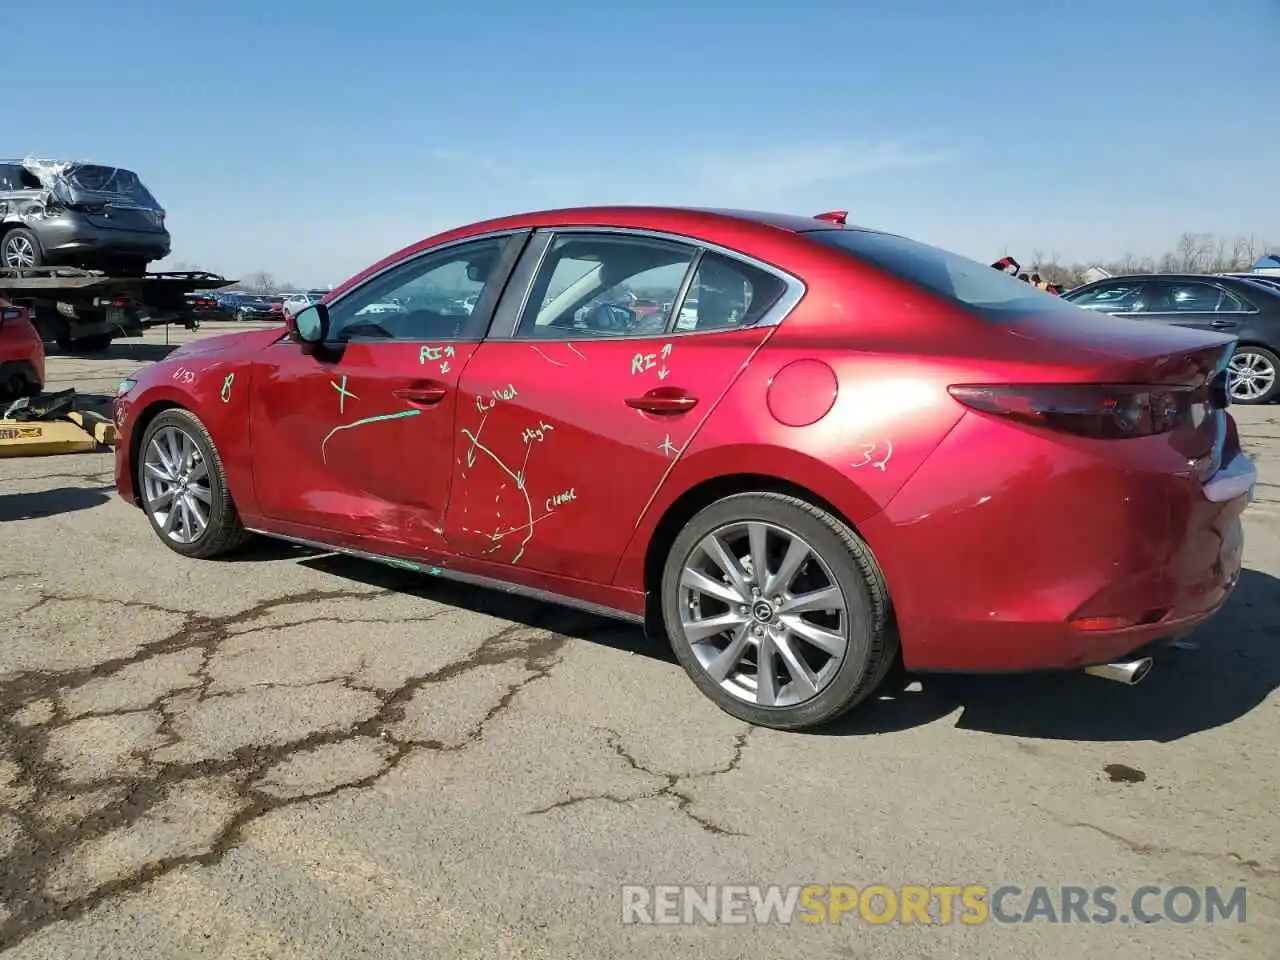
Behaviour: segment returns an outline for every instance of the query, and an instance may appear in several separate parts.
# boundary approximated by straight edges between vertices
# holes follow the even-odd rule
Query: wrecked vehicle
[[[0,268],[27,270],[48,266],[64,266],[101,270],[117,276],[142,276],[151,262],[164,258],[170,251],[170,236],[165,223],[165,212],[133,170],[87,162],[26,159],[22,160],[0,160]]]

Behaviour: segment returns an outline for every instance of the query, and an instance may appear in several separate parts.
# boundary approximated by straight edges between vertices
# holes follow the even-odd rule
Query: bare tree
[[[1211,273],[1248,271],[1261,256],[1273,252],[1280,253],[1280,245],[1263,242],[1252,236],[1229,236],[1187,231],[1177,238],[1174,248],[1158,256],[1142,256],[1129,252],[1111,262],[1095,261],[1083,264],[1063,262],[1055,250],[1046,257],[1038,250],[1031,254],[1031,265],[1048,281],[1071,286],[1082,282],[1089,267],[1097,266],[1114,275],[1166,272]]]
[[[276,287],[275,277],[269,272],[260,270],[249,274],[244,278],[241,285],[249,291],[257,293],[268,293],[273,291]]]

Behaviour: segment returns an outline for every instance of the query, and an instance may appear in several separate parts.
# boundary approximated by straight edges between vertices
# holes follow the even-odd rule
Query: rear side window
[[[843,250],[859,259],[911,283],[963,306],[987,319],[997,322],[1031,314],[1069,311],[1073,309],[1057,297],[990,266],[948,251],[902,237],[854,229],[808,231],[804,235],[827,246]]]

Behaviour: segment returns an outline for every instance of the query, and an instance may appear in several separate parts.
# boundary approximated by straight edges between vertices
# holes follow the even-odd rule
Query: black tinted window
[[[902,237],[860,230],[812,230],[806,236],[828,246],[837,248],[915,285],[960,304],[992,320],[1011,319],[1019,315],[1062,311],[1068,309],[1061,299],[990,266],[948,251]]]
[[[1082,308],[1106,312],[1125,312],[1141,310],[1141,295],[1146,283],[1139,281],[1115,281],[1101,284],[1090,289],[1068,293],[1064,298],[1071,303]]]
[[[1224,292],[1214,284],[1196,281],[1153,281],[1148,286],[1146,298],[1148,312],[1172,313],[1195,312],[1200,313],[1217,311]]]

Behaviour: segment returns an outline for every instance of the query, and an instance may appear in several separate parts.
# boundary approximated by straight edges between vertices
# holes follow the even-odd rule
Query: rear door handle
[[[400,389],[393,392],[396,397],[414,404],[428,406],[436,404],[443,400],[447,393],[447,388],[441,385],[435,384]]]
[[[676,415],[690,410],[698,403],[698,399],[680,388],[672,387],[658,387],[638,397],[627,398],[625,401],[628,406],[644,412],[660,415]]]
[[[1211,327],[1218,329],[1233,329],[1238,325],[1238,321],[1228,320],[1215,320],[1211,322]]]

